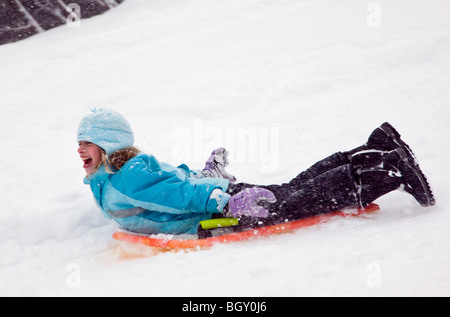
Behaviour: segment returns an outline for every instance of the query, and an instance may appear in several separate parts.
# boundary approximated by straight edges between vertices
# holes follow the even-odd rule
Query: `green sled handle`
[[[217,228],[236,226],[240,223],[239,222],[237,218],[219,218],[215,219],[207,220],[199,222],[202,228],[202,229],[207,230]]]

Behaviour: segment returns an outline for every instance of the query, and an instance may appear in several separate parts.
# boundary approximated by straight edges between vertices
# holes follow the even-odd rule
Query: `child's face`
[[[101,162],[101,151],[99,147],[93,143],[84,141],[80,141],[79,144],[78,152],[81,158],[84,163],[83,167],[85,170],[87,175],[91,175],[94,174],[97,168]]]

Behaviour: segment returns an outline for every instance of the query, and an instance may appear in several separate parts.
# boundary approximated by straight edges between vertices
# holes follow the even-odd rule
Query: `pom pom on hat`
[[[78,142],[83,141],[91,142],[104,149],[107,155],[110,155],[118,150],[133,146],[134,142],[134,135],[129,123],[123,115],[112,109],[108,108],[93,108],[91,114],[85,116],[82,120],[78,127],[77,140]]]

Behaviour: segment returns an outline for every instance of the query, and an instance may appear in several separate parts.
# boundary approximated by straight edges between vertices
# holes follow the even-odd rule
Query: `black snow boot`
[[[366,144],[351,151],[345,153],[350,159],[354,155],[361,151],[374,150],[389,152],[401,147],[405,149],[407,154],[413,161],[415,165],[419,166],[417,159],[410,147],[407,143],[402,140],[400,133],[389,123],[385,122],[379,127],[374,130],[370,136]]]
[[[426,177],[422,171],[409,154],[407,147],[401,147],[396,150],[400,158],[398,162],[398,170],[401,172],[405,191],[409,193],[424,207],[432,206],[435,205],[435,199],[430,186]]]
[[[359,184],[359,194],[361,206],[365,207],[380,197],[392,191],[403,187],[410,194],[424,207],[435,205],[435,201],[432,191],[424,174],[408,153],[406,147],[401,147],[392,151],[387,154],[380,151],[378,153],[378,162],[375,158],[377,157],[376,151],[371,152],[372,158],[369,165],[357,164],[353,166],[355,175],[357,176]],[[359,158],[361,162],[361,156],[354,156]]]

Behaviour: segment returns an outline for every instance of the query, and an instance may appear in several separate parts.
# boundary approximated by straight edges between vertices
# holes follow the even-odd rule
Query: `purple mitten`
[[[259,205],[260,202],[263,201],[270,203],[275,203],[277,200],[274,194],[270,191],[266,189],[254,187],[252,188],[248,188],[231,197],[228,203],[231,213],[235,217],[243,216],[258,217],[263,218],[268,217],[269,211],[264,207]]]
[[[209,158],[206,162],[205,167],[202,171],[202,173],[205,177],[220,178],[228,179],[230,182],[235,183],[237,179],[232,175],[226,172],[225,168],[228,164],[228,151],[224,148],[220,148],[215,150],[214,150]]]

